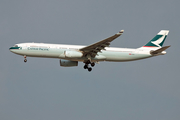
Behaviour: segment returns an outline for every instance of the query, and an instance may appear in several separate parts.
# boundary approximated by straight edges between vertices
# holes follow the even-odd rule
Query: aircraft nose
[[[10,47],[9,50],[12,51],[13,47]]]
[[[19,47],[10,47],[9,49],[12,53],[13,50],[17,50],[21,48]]]

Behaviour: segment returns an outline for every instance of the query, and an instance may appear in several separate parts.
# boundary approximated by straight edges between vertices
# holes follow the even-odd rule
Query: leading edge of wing
[[[111,42],[115,39],[123,34],[124,30],[121,30],[121,31],[110,37],[95,43],[88,46],[84,47],[78,50],[86,52],[87,51],[94,49],[94,50],[99,49],[101,50],[105,48],[103,47],[108,47],[110,45],[110,41]]]

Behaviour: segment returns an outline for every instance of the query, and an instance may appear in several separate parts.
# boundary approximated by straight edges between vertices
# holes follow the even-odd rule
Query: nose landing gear
[[[26,56],[24,56],[24,62],[27,62]]]

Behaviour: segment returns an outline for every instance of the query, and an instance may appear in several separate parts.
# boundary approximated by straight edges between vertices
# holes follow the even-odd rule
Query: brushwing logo
[[[158,44],[161,44],[163,41],[165,37],[165,35],[163,35],[163,36],[159,38],[159,39],[155,41],[152,41],[150,42],[159,47],[162,47]]]

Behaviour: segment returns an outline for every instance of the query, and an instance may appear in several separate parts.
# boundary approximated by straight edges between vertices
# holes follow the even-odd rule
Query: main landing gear
[[[24,62],[27,62],[26,56],[24,56]]]
[[[89,61],[85,62],[84,69],[88,69],[89,72],[93,70],[92,69],[90,66],[89,68],[89,63],[93,68],[95,66],[95,63],[93,61],[92,63],[88,60]]]

